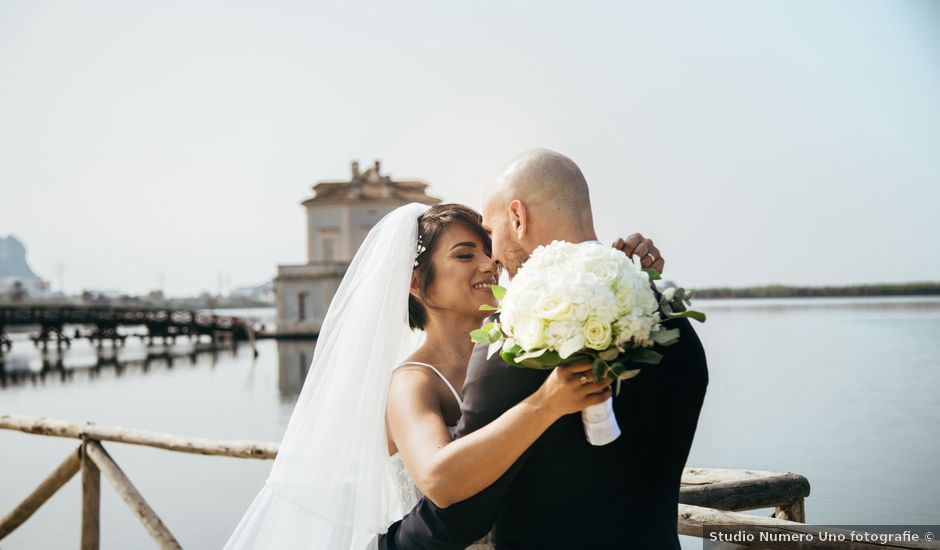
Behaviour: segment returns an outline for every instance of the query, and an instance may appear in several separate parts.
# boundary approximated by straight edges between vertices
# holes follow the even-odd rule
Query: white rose
[[[587,348],[603,351],[610,347],[612,340],[611,326],[595,317],[590,317],[583,326],[582,330]]]
[[[594,275],[605,284],[610,284],[614,282],[619,275],[619,271],[616,265],[612,264],[607,258],[590,258],[584,262],[584,269],[589,273]]]
[[[533,351],[539,349],[545,345],[544,322],[539,318],[530,314],[523,314],[514,320],[512,328],[514,337],[522,348],[527,351]]]
[[[546,320],[556,320],[565,317],[571,310],[571,302],[566,296],[553,295],[548,296],[544,296],[539,302],[535,309],[535,314]]]
[[[635,294],[631,288],[627,286],[617,288],[616,295],[616,299],[621,311],[627,311],[632,309],[632,303],[635,298]]]

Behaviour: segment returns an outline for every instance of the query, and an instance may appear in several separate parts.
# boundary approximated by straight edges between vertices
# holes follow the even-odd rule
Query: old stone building
[[[314,196],[302,202],[307,212],[307,263],[300,265],[279,265],[275,282],[277,301],[277,333],[285,335],[310,335],[318,333],[329,304],[350,262],[369,231],[381,218],[397,207],[412,202],[435,204],[441,200],[426,194],[427,183],[415,180],[395,181],[390,176],[381,174],[379,160],[362,172],[357,161],[351,164],[351,179],[347,181],[330,181],[320,182],[313,186]]]

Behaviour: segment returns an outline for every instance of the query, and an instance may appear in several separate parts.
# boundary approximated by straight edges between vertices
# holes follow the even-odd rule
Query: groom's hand
[[[621,238],[614,242],[612,246],[622,251],[630,257],[636,255],[640,257],[642,267],[647,268],[652,268],[662,275],[665,262],[652,240],[645,237],[640,233],[633,233],[625,239]]]

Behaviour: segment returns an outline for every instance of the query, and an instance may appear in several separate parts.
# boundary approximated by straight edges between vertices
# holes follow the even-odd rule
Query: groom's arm
[[[528,449],[497,481],[476,495],[445,508],[438,507],[423,497],[411,512],[390,527],[386,535],[379,537],[379,547],[386,549],[424,549],[445,550],[463,548],[486,535],[494,524],[514,480],[529,453]],[[457,428],[457,438],[470,433],[484,426],[536,390],[548,375],[548,371],[539,371],[508,366],[497,357],[486,360],[487,346],[478,345],[474,349],[463,390],[462,416]]]

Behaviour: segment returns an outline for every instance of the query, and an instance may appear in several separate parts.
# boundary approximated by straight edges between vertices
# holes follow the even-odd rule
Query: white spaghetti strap
[[[462,400],[451,383],[448,380],[440,371],[433,366],[429,364],[420,362],[413,361],[409,361],[403,363],[396,368],[396,370],[402,366],[411,364],[416,365],[425,366],[429,368],[437,374],[444,382],[450,390],[454,396],[459,406],[462,407]]]

